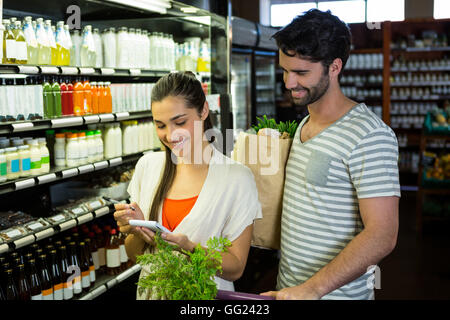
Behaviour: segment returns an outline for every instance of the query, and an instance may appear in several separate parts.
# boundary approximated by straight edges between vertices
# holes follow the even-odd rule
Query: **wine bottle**
[[[29,262],[30,278],[29,293],[31,297],[31,300],[43,300],[42,289],[42,283],[39,275],[36,268],[36,263],[34,259],[31,259]],[[19,285],[19,296],[21,291],[21,286]],[[20,283],[20,277],[19,279],[19,283]]]
[[[54,300],[53,295],[53,285],[49,270],[47,264],[47,257],[44,253],[38,257],[38,273],[39,273],[41,277],[42,295],[42,300]]]
[[[73,286],[72,281],[69,281],[70,278],[72,273],[69,269],[69,260],[67,256],[67,252],[65,244],[59,247],[59,249],[61,270],[63,283],[63,299],[65,300],[69,300],[73,298]]]
[[[63,300],[64,298],[63,287],[63,279],[61,270],[60,265],[58,262],[57,251],[55,250],[51,250],[49,254],[50,258],[50,272],[52,280],[53,290],[53,299],[56,300]]]
[[[81,282],[82,290],[87,293],[89,291],[91,284],[90,277],[90,273],[89,262],[85,253],[86,245],[84,241],[81,241],[78,246],[78,250],[80,259],[81,278]]]

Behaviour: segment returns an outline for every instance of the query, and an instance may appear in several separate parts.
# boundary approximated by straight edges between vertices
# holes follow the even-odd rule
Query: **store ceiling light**
[[[167,13],[167,9],[171,8],[173,6],[168,2],[170,1],[162,0],[128,0],[124,3],[123,0],[107,0],[107,1],[120,4],[122,5],[126,4],[128,6],[136,8],[150,11],[155,12],[162,14],[166,14]]]

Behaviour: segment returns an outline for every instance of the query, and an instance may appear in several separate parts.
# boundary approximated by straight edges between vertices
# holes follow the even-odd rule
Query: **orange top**
[[[192,198],[184,199],[178,199],[180,200],[170,199],[166,198],[164,201],[162,211],[162,218],[163,226],[172,231],[175,229],[184,218],[191,210],[195,204],[198,197],[198,195]]]

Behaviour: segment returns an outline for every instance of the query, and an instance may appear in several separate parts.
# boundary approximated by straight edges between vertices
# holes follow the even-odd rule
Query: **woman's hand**
[[[193,252],[196,246],[195,242],[190,241],[188,237],[186,235],[182,234],[168,233],[164,232],[161,234],[161,238],[168,242],[170,244],[178,246],[180,248],[190,252]]]
[[[147,243],[154,245],[154,237],[155,233],[149,229],[144,227],[133,226],[129,225],[129,220],[145,220],[144,216],[141,210],[137,204],[133,202],[134,203],[128,204],[115,204],[115,210],[114,217],[117,222],[120,232],[127,234],[133,234],[139,237]],[[132,206],[135,210],[131,210]]]

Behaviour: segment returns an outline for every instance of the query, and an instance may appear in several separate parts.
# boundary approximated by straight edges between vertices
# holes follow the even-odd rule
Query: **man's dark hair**
[[[277,32],[272,36],[283,53],[292,57],[297,55],[304,59],[314,62],[321,62],[327,71],[329,66],[336,58],[342,59],[342,67],[343,69],[349,57],[351,42],[351,33],[349,27],[336,16],[331,14],[329,10],[325,12],[316,9],[312,9],[298,16],[289,24]]]

